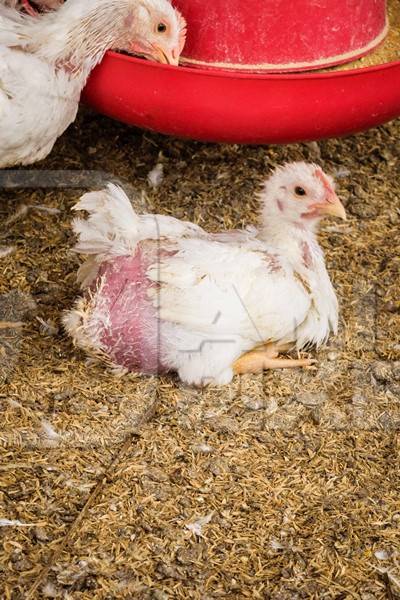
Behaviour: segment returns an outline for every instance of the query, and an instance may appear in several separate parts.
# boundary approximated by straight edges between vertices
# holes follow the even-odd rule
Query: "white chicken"
[[[142,55],[164,63],[177,64],[185,39],[185,23],[183,17],[165,0],[69,0],[56,11],[43,14],[40,18],[31,17],[0,5],[0,168],[19,164],[28,165],[45,158],[50,152],[56,140],[74,120],[76,116],[81,92],[92,69],[99,63],[107,49],[114,48]]]
[[[176,371],[183,382],[195,385],[229,383],[235,373],[258,372],[265,368],[306,366],[314,362],[307,359],[278,358],[278,353],[324,343],[331,332],[337,332],[338,304],[316,236],[319,221],[327,214],[345,218],[344,208],[334,191],[333,181],[314,164],[292,163],[276,170],[265,184],[260,197],[263,206],[261,229],[209,234],[198,226],[165,216],[136,214],[122,189],[110,183],[104,191],[85,194],[74,208],[89,212],[88,219],[75,219],[73,226],[78,237],[77,252],[92,256],[82,265],[78,277],[87,292],[64,317],[64,325],[77,345],[124,369],[149,373]]]

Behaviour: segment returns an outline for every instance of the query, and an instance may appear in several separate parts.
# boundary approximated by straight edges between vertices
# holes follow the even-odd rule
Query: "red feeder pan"
[[[333,137],[357,132],[383,123],[400,115],[400,61],[361,69],[323,73],[278,74],[237,72],[232,70],[178,67],[153,63],[110,51],[92,74],[84,93],[84,100],[100,112],[127,123],[171,135],[206,141],[241,143],[284,143]],[[185,0],[186,11],[183,7],[184,0],[177,0],[187,18],[192,4],[220,5],[225,7],[233,1],[217,0]],[[381,15],[385,5],[384,0],[368,1],[370,12]],[[303,0],[288,2],[263,0],[262,6],[290,4],[293,12],[298,4],[304,4]],[[358,12],[358,19],[352,19],[354,35],[367,19],[365,14]],[[360,0],[337,2],[342,12],[344,5],[365,7],[367,2]],[[320,0],[317,4],[323,6],[334,5],[326,0]],[[232,28],[232,22],[221,21],[225,28]],[[309,23],[310,30],[316,31],[316,24]],[[240,4],[244,12],[247,5],[244,0]],[[285,22],[287,13],[283,12],[281,21]],[[252,61],[251,55],[247,53],[246,60]],[[256,44],[254,32],[250,38]],[[189,32],[192,25],[188,19]],[[189,42],[188,51],[192,48]]]
[[[383,40],[387,32],[386,0],[323,0],[319,2],[278,0],[214,0],[207,2],[203,0],[174,0],[174,4],[181,10],[188,22],[188,35],[182,58],[182,63],[206,67],[263,72],[309,70],[351,61],[367,53]]]

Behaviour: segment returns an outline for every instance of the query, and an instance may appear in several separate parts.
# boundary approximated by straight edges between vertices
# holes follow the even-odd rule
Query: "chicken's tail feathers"
[[[72,209],[78,211],[83,210],[88,213],[88,218],[74,218],[72,226],[78,239],[74,249],[77,253],[91,255],[90,259],[82,265],[78,278],[85,287],[92,278],[89,273],[104,260],[110,257],[131,254],[134,250],[139,240],[139,217],[133,208],[129,199],[123,189],[115,184],[109,183],[105,189],[84,194]]]
[[[123,189],[115,184],[109,183],[104,190],[84,194],[72,210],[85,210],[90,214],[86,219],[76,218],[73,222],[73,229],[79,239],[74,249],[79,253],[91,255],[106,254],[115,255],[124,255],[130,253],[135,247],[138,241],[139,219]]]

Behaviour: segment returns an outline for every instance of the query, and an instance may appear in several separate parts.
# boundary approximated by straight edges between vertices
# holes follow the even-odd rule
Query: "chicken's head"
[[[335,192],[334,181],[329,175],[325,174],[319,166],[302,162],[293,162],[277,168],[265,184],[261,197],[263,204],[263,216],[265,221],[277,220],[282,221],[305,228],[312,228],[326,215],[336,216],[345,219],[346,215],[345,210]]]
[[[119,49],[159,62],[178,66],[180,55],[184,46],[186,37],[186,23],[182,15],[174,9],[168,0],[141,0],[134,3],[134,8],[126,21],[127,30],[125,34],[123,47]]]

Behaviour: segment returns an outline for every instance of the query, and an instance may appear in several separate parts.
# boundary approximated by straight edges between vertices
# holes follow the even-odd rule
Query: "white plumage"
[[[90,286],[89,291],[65,317],[65,325],[77,344],[92,352],[99,353],[121,367],[149,372],[176,370],[183,381],[198,385],[208,382],[228,383],[235,372],[256,371],[266,367],[300,366],[310,364],[307,360],[284,360],[276,358],[279,351],[324,343],[330,332],[336,332],[338,319],[337,300],[325,267],[323,255],[316,238],[316,226],[325,213],[344,217],[344,210],[333,190],[333,182],[315,165],[295,163],[276,170],[262,191],[263,219],[262,228],[212,235],[195,225],[164,216],[136,214],[122,189],[110,184],[105,191],[86,194],[74,209],[89,211],[88,220],[74,220],[74,229],[78,236],[77,251],[92,256],[81,268],[79,276],[84,288]]]
[[[0,5],[0,168],[21,164],[31,164],[46,157],[51,150],[56,140],[75,119],[81,92],[92,69],[102,58],[107,49],[114,48],[143,54],[155,60],[177,64],[185,40],[185,23],[180,14],[172,8],[167,0],[69,0],[56,11],[44,14],[37,18],[26,15]]]

